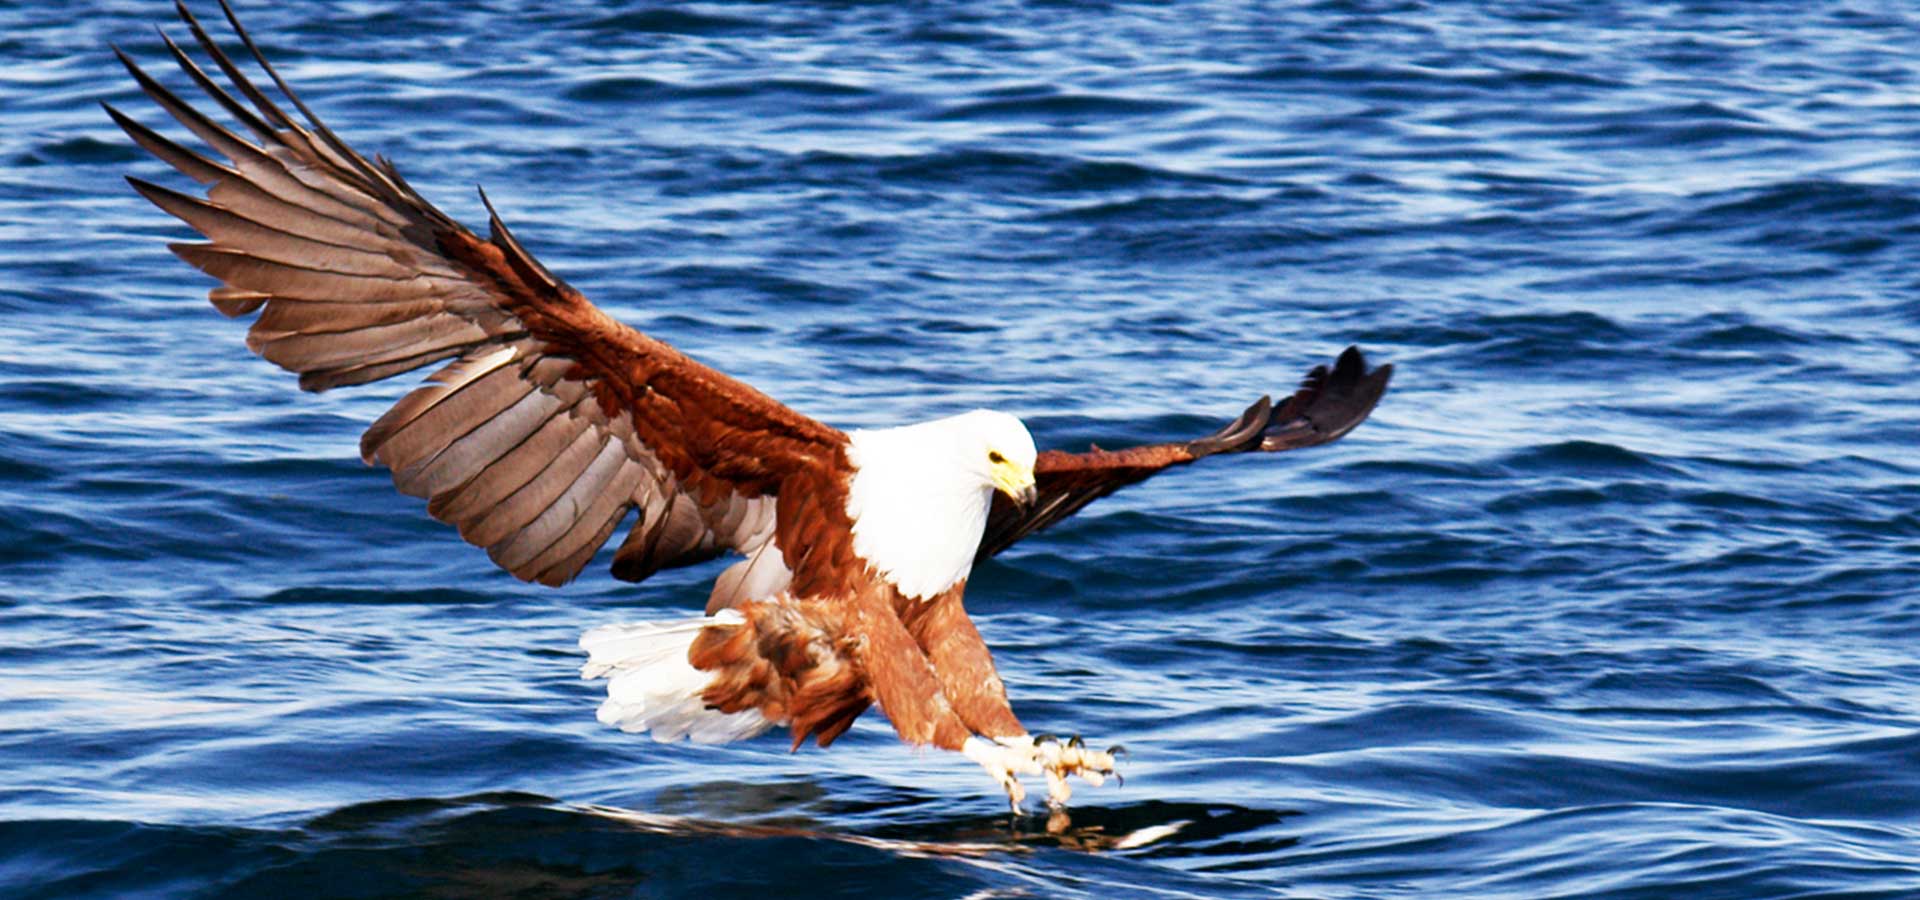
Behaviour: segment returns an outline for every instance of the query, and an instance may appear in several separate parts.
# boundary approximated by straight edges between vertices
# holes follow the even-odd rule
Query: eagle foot
[[[1006,791],[1014,815],[1021,815],[1026,793],[1016,774],[1040,774],[1043,770],[1037,756],[1031,752],[1031,746],[1025,748],[1000,740],[990,741],[970,736],[961,747],[963,755],[981,765]]]
[[[1116,769],[1116,755],[1123,755],[1125,750],[1117,745],[1107,751],[1091,750],[1077,734],[1064,743],[1049,735],[1000,738],[995,739],[1000,746],[1018,753],[1026,765],[1019,770],[1044,775],[1048,785],[1048,807],[1055,810],[1064,808],[1072,793],[1067,777],[1076,775],[1091,786],[1102,786],[1108,776],[1120,779]]]

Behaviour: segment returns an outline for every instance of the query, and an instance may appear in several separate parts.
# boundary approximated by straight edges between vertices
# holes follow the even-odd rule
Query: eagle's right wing
[[[1341,354],[1330,371],[1324,364],[1311,370],[1298,390],[1276,408],[1265,396],[1246,409],[1239,418],[1212,435],[1192,441],[1141,446],[1115,451],[1095,449],[1080,454],[1051,450],[1040,453],[1035,466],[1036,500],[1023,510],[997,493],[976,559],[991,557],[1027,536],[1071,515],[1093,501],[1170,468],[1216,454],[1291,450],[1335,441],[1365,420],[1384,393],[1394,367],[1385,364],[1369,371],[1360,350],[1350,347]]]
[[[614,558],[615,576],[637,581],[659,569],[762,546],[776,528],[774,496],[787,479],[838,472],[845,436],[614,320],[544,268],[493,215],[488,239],[475,235],[421,198],[386,160],[367,161],[319,122],[259,53],[222,0],[229,23],[305,125],[253,84],[182,5],[177,8],[199,44],[252,109],[233,98],[169,39],[167,47],[188,78],[254,136],[244,139],[185,102],[115,50],[147,96],[229,162],[215,162],[108,107],[109,114],[140,146],[208,188],[204,199],[131,178],[139,193],[209,238],[210,243],[172,245],[175,254],[224,282],[210,298],[229,317],[258,312],[247,346],[299,377],[308,391],[366,383],[452,359],[371,426],[361,444],[364,459],[389,466],[401,491],[429,499],[429,510],[518,578],[559,585],[577,574],[632,508],[642,512]],[[779,542],[784,553],[805,552],[798,539]]]

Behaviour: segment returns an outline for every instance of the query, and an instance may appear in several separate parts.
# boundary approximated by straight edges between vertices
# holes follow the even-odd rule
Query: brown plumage
[[[225,88],[170,39],[165,46],[188,80],[244,131],[221,125],[114,50],[146,95],[222,159],[207,157],[109,107],[108,113],[137,144],[205,188],[203,198],[130,177],[136,191],[204,236],[208,242],[170,245],[179,257],[221,281],[209,298],[225,316],[255,315],[246,345],[314,391],[375,381],[438,363],[442,366],[371,425],[360,443],[364,460],[389,467],[398,490],[427,500],[427,510],[520,579],[560,586],[577,575],[631,512],[639,513],[613,555],[612,574],[631,581],[735,551],[746,557],[717,580],[708,612],[733,611],[687,629],[637,628],[605,639],[645,649],[667,634],[689,634],[675,662],[700,673],[698,707],[790,726],[795,746],[811,735],[824,747],[877,701],[905,740],[958,750],[972,736],[1023,736],[986,647],[961,605],[966,575],[926,596],[906,590],[857,549],[851,490],[857,470],[851,438],[611,318],[533,258],[488,205],[488,237],[473,233],[426,202],[385,159],[364,159],[317,119],[267,62],[222,0],[225,17],[282,99],[271,98],[212,39],[183,5],[176,7],[198,45],[231,87]],[[1030,505],[1012,503],[1013,488],[1001,483],[976,551],[984,559],[1118,488],[1207,455],[1300,447],[1334,440],[1363,420],[1384,391],[1391,367],[1368,371],[1357,350],[1348,349],[1331,371],[1322,366],[1277,410],[1264,398],[1221,432],[1192,442],[1077,454],[1048,451],[1021,473]],[[636,657],[610,657],[600,670],[617,670]]]

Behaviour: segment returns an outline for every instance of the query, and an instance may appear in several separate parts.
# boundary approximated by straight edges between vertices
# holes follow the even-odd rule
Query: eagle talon
[[[1048,786],[1047,804],[1050,811],[1058,812],[1064,810],[1071,795],[1071,788],[1066,779],[1066,773],[1056,768],[1048,768],[1045,773]]]
[[[991,742],[970,736],[963,744],[961,750],[964,755],[978,764],[1006,791],[1012,812],[1016,817],[1024,813],[1022,804],[1027,793],[1015,773],[1039,774],[1042,770],[1031,757],[1030,751],[1023,754],[1019,746],[1002,740]]]

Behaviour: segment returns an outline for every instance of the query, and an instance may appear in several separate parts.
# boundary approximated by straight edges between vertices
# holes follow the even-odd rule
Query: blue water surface
[[[210,283],[164,250],[189,233],[126,189],[127,173],[187,186],[117,133],[97,100],[161,123],[108,53],[109,41],[161,72],[167,3],[82,0],[0,6],[0,888],[7,897],[605,896],[1763,898],[1920,897],[1920,14],[1900,2],[786,3],[245,2],[241,14],[313,106],[362,151],[390,156],[425,194],[462,221],[482,223],[477,183],[542,260],[623,319],[837,426],[889,425],[987,405],[1024,416],[1045,447],[1196,437],[1355,342],[1399,372],[1376,416],[1339,445],[1283,456],[1214,460],[1115,496],[977,571],[968,600],[1031,727],[1129,745],[1125,786],[1080,790],[1070,827],[1008,821],[996,788],[964,759],[903,747],[876,713],[825,753],[771,737],[719,749],[657,744],[599,726],[574,641],[588,626],[697,610],[714,567],[622,585],[599,563],[560,591],[516,583],[356,458],[358,432],[415,380],[313,396],[258,358],[202,298]]]

